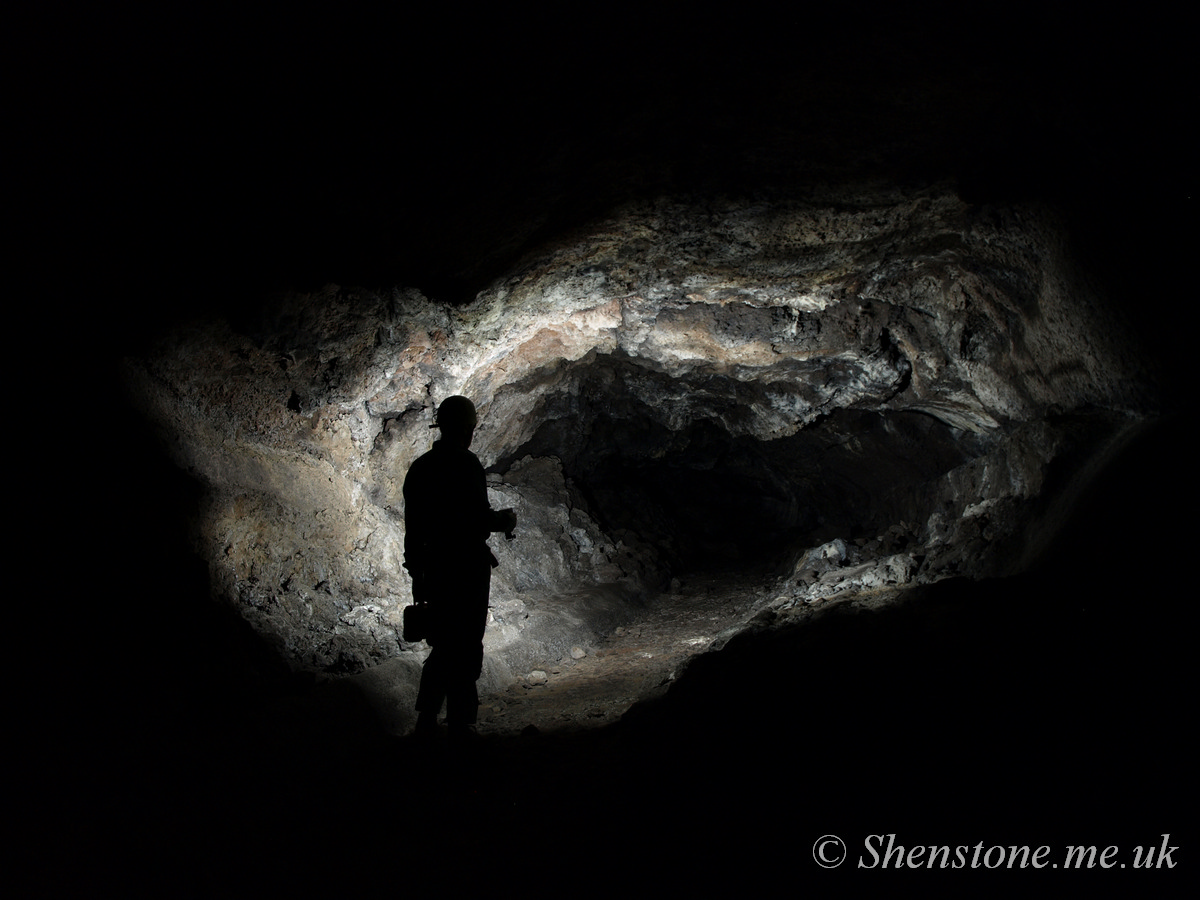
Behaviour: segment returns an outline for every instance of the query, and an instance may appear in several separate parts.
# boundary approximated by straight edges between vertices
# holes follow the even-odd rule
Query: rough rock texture
[[[236,331],[225,321],[199,321],[128,364],[130,390],[161,429],[176,460],[207,487],[196,538],[216,588],[298,668],[353,673],[390,659],[418,660],[424,648],[400,642],[398,626],[409,588],[401,567],[403,535],[401,486],[408,464],[429,446],[432,410],[443,397],[462,392],[476,400],[482,420],[473,446],[487,468],[492,505],[518,510],[517,541],[492,540],[498,557],[487,641],[491,682],[499,686],[617,626],[659,589],[701,567],[735,569],[778,577],[777,605],[811,604],[850,586],[904,586],[958,573],[974,577],[1018,571],[1036,555],[1085,477],[1142,421],[1148,377],[1074,269],[1053,215],[1038,207],[972,208],[948,189],[827,189],[800,203],[662,200],[637,204],[543,249],[464,307],[449,307],[409,289],[384,293],[335,287],[282,300],[258,327]]]

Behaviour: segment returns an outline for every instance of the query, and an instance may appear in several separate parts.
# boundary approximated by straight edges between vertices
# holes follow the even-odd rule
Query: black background
[[[1192,318],[1184,278],[1192,255],[1194,70],[1179,20],[1141,9],[1110,17],[1042,6],[935,8],[894,4],[719,17],[690,8],[628,13],[600,7],[521,17],[421,10],[356,21],[216,11],[64,10],[21,27],[14,157],[31,334],[74,331],[62,369],[69,429],[96,450],[70,500],[82,516],[77,570],[84,638],[69,700],[34,701],[68,722],[38,774],[37,842],[59,877],[143,882],[205,894],[238,885],[249,868],[270,884],[368,872],[415,886],[433,867],[415,862],[431,827],[467,832],[473,852],[451,872],[497,870],[540,883],[553,870],[590,887],[620,878],[620,859],[676,880],[764,865],[808,877],[810,842],[826,831],[910,832],[909,842],[1150,843],[1181,825],[1191,673],[1184,648],[1186,583],[1169,575],[1179,510],[1191,506],[1177,416],[1107,475],[1039,579],[966,589],[986,612],[898,621],[892,631],[852,630],[800,656],[747,647],[735,674],[699,671],[667,712],[606,740],[505,748],[449,807],[440,789],[400,790],[413,759],[378,735],[352,698],[326,709],[273,670],[250,639],[205,602],[203,567],[186,552],[186,522],[199,488],[163,460],[135,412],[120,406],[118,359],[197,311],[221,313],[250,331],[275,293],[324,285],[415,285],[431,296],[465,302],[529,248],[629,198],[673,191],[754,195],[802,191],[816,179],[951,180],[971,202],[1051,201],[1068,217],[1074,248],[1164,371],[1163,411],[1183,409]],[[293,695],[300,713],[260,720]],[[965,738],[952,708],[973,710]]]

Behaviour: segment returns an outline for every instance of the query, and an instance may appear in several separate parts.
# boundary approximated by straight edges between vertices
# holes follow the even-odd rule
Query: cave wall
[[[673,197],[634,203],[527,256],[466,306],[451,306],[407,287],[384,290],[335,286],[279,299],[259,321],[196,320],[126,363],[127,385],[179,464],[206,487],[193,538],[215,588],[297,667],[347,673],[423,650],[398,640],[400,614],[410,595],[401,565],[403,473],[435,436],[429,429],[435,404],[455,392],[473,397],[481,416],[473,448],[488,468],[491,503],[518,509],[518,540],[493,540],[498,557],[487,643],[496,681],[620,621],[687,565],[686,548],[711,536],[684,523],[699,516],[647,501],[631,513],[637,474],[698,485],[704,468],[733,484],[737,458],[755,499],[744,515],[778,522],[773,567],[781,603],[815,602],[863,582],[893,585],[1016,572],[1034,558],[1089,472],[1135,430],[1149,406],[1149,375],[1074,265],[1056,215],[1040,206],[972,207],[946,186],[906,189],[861,186],[815,189],[802,201],[737,201]],[[714,544],[716,556],[735,566],[741,549]],[[614,457],[626,467],[616,480],[597,474]],[[858,569],[861,578],[828,577],[830,567]],[[726,501],[723,518],[737,518],[737,506]]]

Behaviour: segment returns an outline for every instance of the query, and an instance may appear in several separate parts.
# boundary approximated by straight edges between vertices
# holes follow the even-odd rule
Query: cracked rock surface
[[[496,539],[486,689],[521,694],[531,671],[548,672],[544,691],[555,691],[555,667],[603,669],[595,647],[631,648],[631,630],[696,572],[743,572],[742,598],[761,593],[777,611],[823,602],[843,591],[911,587],[954,575],[978,577],[1019,572],[1040,552],[1090,473],[1137,431],[1150,405],[1151,378],[1074,267],[1055,216],[1037,205],[971,206],[946,187],[900,189],[860,186],[813,189],[804,201],[755,202],[677,197],[634,203],[527,256],[466,306],[450,306],[406,288],[383,292],[335,286],[282,299],[253,327],[203,319],[163,337],[152,350],[126,361],[127,384],[181,466],[205,487],[194,539],[218,596],[231,605],[296,668],[339,676],[374,669],[383,705],[409,692],[425,647],[401,642],[398,622],[410,595],[402,569],[404,473],[431,442],[431,410],[447,395],[468,394],[481,412],[474,448],[487,469],[492,506],[517,509],[517,540]],[[740,617],[722,611],[721,628]]]

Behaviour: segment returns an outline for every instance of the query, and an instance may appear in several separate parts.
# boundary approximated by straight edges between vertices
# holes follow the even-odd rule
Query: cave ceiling
[[[402,479],[409,463],[429,446],[432,408],[450,393],[471,395],[482,414],[474,448],[487,468],[493,506],[515,506],[523,524],[515,543],[500,542],[489,650],[514,671],[620,621],[622,612],[706,569],[751,572],[773,609],[822,602],[850,585],[879,588],[1018,572],[1042,551],[1089,474],[1119,449],[1159,405],[1164,376],[1145,350],[1146,327],[1115,296],[1106,249],[1134,229],[1117,211],[1098,221],[1093,190],[1120,147],[1097,147],[1094,111],[1103,90],[1043,58],[1010,72],[1006,54],[980,56],[955,32],[876,28],[852,47],[824,42],[802,54],[675,65],[669,53],[639,67],[572,67],[573,77],[547,78],[545,65],[507,55],[487,85],[389,107],[386,91],[293,91],[262,104],[253,83],[195,128],[168,128],[176,189],[148,207],[166,213],[142,244],[147,283],[123,342],[125,386],[180,468],[203,487],[191,537],[219,597],[236,607],[295,667],[352,672],[412,653],[396,636],[408,589],[402,573]],[[610,591],[592,607],[563,601],[583,588]],[[1043,48],[1056,31],[1018,46]]]
[[[131,384],[182,467],[208,487],[196,538],[215,585],[296,662],[318,668],[359,667],[406,653],[395,631],[407,592],[401,571],[403,474],[429,443],[433,408],[446,395],[468,394],[481,411],[474,448],[490,472],[493,505],[515,508],[523,524],[518,544],[502,547],[493,593],[495,652],[530,643],[516,634],[533,610],[595,628],[551,607],[580,588],[618,585],[635,604],[700,569],[737,569],[782,578],[775,602],[786,607],[821,599],[809,551],[832,543],[840,561],[868,566],[858,573],[891,585],[1018,572],[1037,552],[1080,479],[1049,487],[1051,470],[1069,457],[1083,474],[1136,430],[1150,401],[1146,374],[1133,348],[1102,314],[1063,248],[1059,221],[1037,204],[974,210],[943,185],[915,189],[839,186],[802,203],[666,198],[627,204],[603,220],[546,245],[466,304],[447,304],[410,287],[385,290],[336,286],[280,297],[250,335],[217,318],[166,334],[154,354],[131,363]]]

